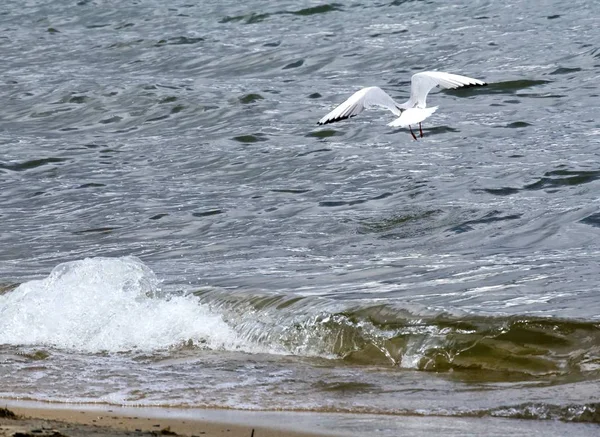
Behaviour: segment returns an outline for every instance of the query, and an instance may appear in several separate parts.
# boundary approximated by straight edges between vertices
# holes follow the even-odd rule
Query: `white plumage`
[[[427,118],[433,114],[438,108],[438,106],[433,107],[425,108],[420,108],[416,107],[405,110],[403,110],[399,117],[395,120],[389,123],[388,122],[388,126],[395,127],[406,127],[415,124],[420,123]]]
[[[479,80],[459,75],[441,72],[428,71],[414,74],[411,79],[411,92],[409,100],[401,104],[397,103],[384,91],[377,87],[367,87],[356,92],[344,102],[319,120],[318,124],[326,124],[336,122],[357,115],[367,108],[374,106],[384,107],[399,117],[387,125],[394,127],[409,127],[412,135],[416,140],[416,137],[412,131],[411,125],[419,123],[419,124],[434,113],[439,107],[426,107],[427,94],[436,86],[443,88],[450,89],[473,86],[483,86],[487,84]],[[421,129],[421,137],[424,135]]]

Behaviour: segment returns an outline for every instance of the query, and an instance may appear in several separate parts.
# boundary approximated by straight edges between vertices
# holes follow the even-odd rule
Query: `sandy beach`
[[[190,419],[161,418],[123,415],[109,409],[103,411],[99,410],[40,408],[13,407],[8,408],[0,407],[0,437],[55,436],[66,436],[70,437],[83,436],[156,436],[160,435],[210,437],[306,437],[324,435],[316,433],[306,433],[283,429],[249,426],[227,423],[222,423]]]
[[[465,417],[369,415],[361,415],[337,413],[319,413],[284,411],[252,411],[217,409],[185,409],[150,407],[124,407],[101,404],[59,404],[6,400],[0,405],[0,437],[23,437],[52,436],[56,437],[103,436],[161,436],[165,435],[194,437],[288,437],[363,436],[368,435],[386,437],[432,437],[442,435],[452,437],[471,435],[491,437],[512,437],[516,435],[525,435],[551,437],[578,436],[586,437],[598,434],[598,425],[589,423],[569,423],[553,420],[524,420],[488,417],[469,418]]]

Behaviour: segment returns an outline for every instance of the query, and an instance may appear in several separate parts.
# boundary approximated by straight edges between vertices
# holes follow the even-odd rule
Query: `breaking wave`
[[[353,365],[388,366],[423,371],[446,372],[460,378],[515,380],[544,377],[582,380],[600,375],[600,323],[595,322],[520,316],[495,317],[410,310],[398,304],[377,304],[365,300],[340,302],[323,298],[207,289],[184,295],[171,295],[162,291],[158,280],[150,269],[135,257],[119,258],[94,258],[60,264],[45,279],[26,282],[0,296],[0,344],[23,345],[42,345],[88,352],[149,351],[190,345],[203,348],[327,358],[344,361]]]

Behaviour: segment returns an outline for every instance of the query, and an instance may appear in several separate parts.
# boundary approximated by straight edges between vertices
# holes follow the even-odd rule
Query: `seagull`
[[[369,87],[359,90],[341,104],[318,121],[319,126],[356,116],[365,109],[375,105],[387,109],[399,117],[387,125],[394,127],[409,127],[411,134],[416,141],[418,139],[412,130],[411,125],[419,123],[420,137],[423,137],[421,122],[430,116],[437,110],[439,106],[431,107],[426,107],[426,99],[429,92],[436,86],[447,89],[487,85],[485,82],[464,76],[442,72],[432,71],[425,71],[413,75],[411,79],[411,92],[409,100],[404,103],[400,104],[379,87]]]

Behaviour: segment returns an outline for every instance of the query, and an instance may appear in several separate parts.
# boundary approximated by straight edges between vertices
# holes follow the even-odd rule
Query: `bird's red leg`
[[[419,123],[420,133],[420,134],[421,139],[424,135],[423,134],[421,123]]]
[[[414,134],[410,125],[409,126],[410,132],[414,139],[415,140],[417,140],[417,138],[415,134]]]

